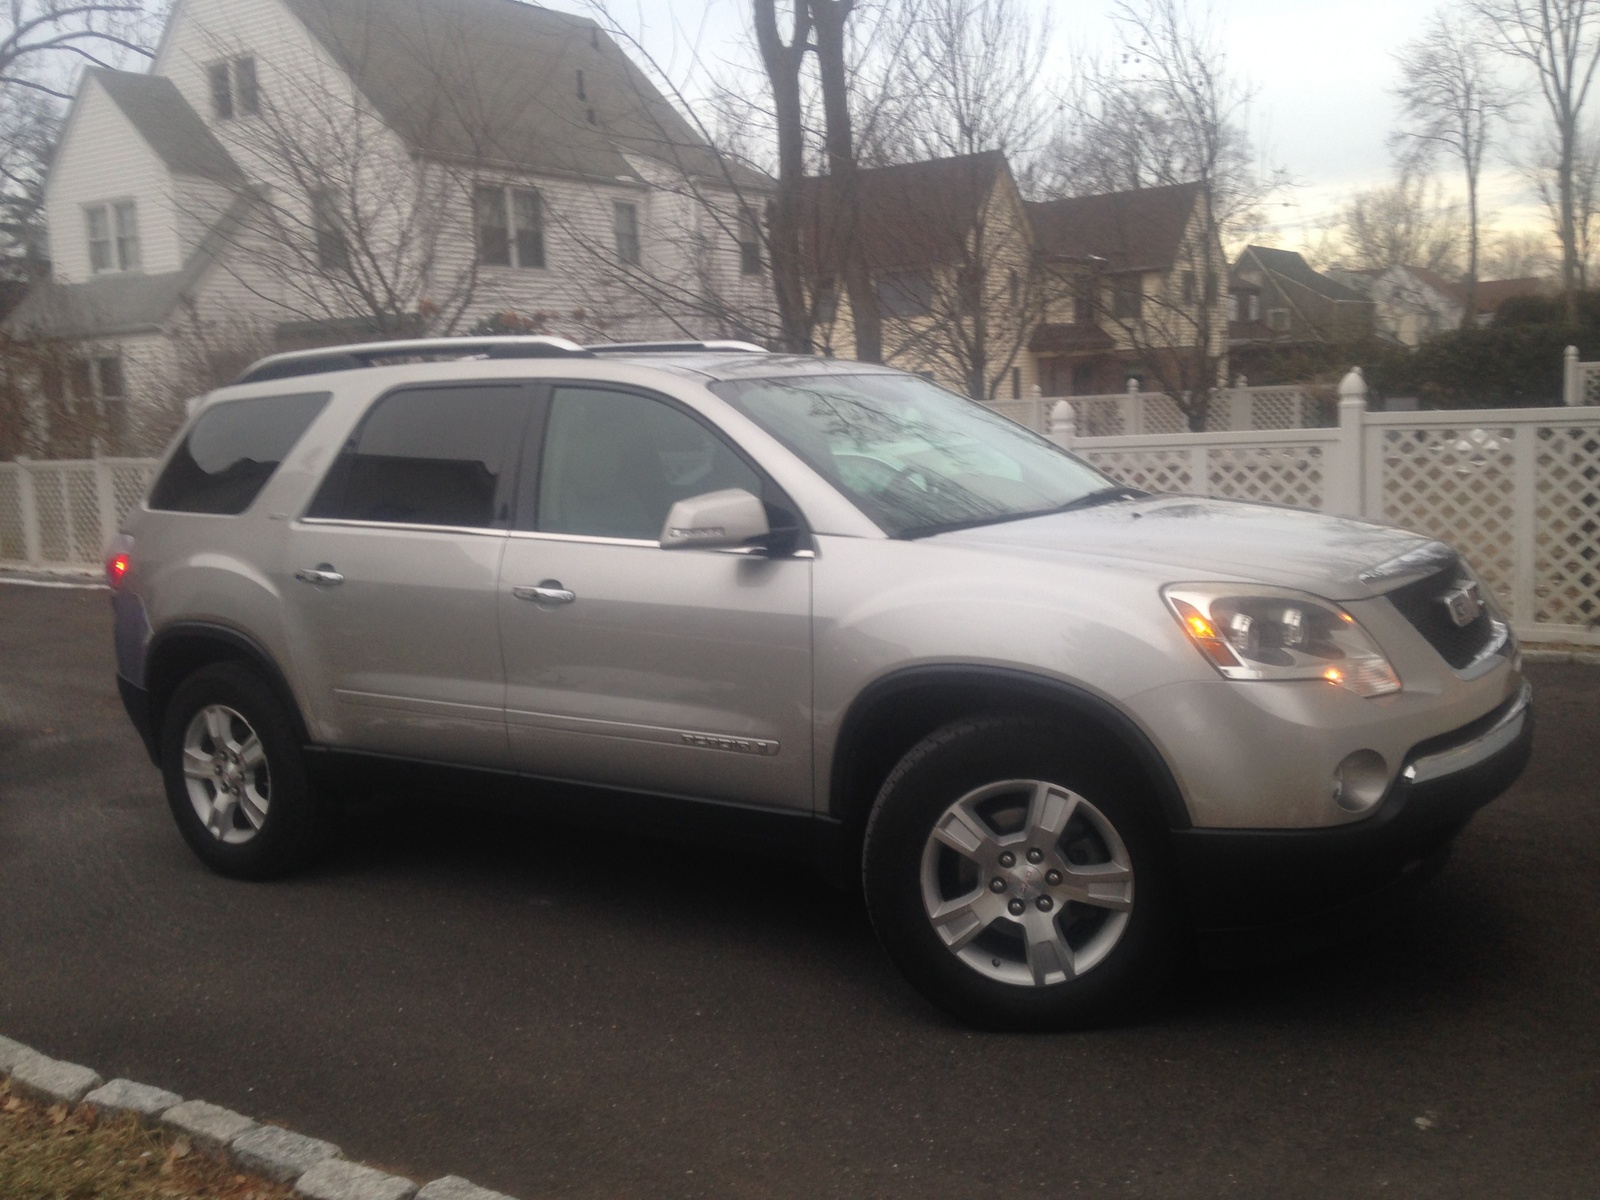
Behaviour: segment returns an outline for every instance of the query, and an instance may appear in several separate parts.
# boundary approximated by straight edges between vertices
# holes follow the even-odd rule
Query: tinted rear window
[[[149,507],[158,510],[233,515],[244,512],[328,401],[331,393],[321,392],[230,401],[214,405],[203,412],[172,457],[150,494]]]
[[[529,406],[528,396],[521,386],[460,386],[403,390],[384,397],[375,405],[327,476],[308,513],[310,517],[486,529],[506,524]]]

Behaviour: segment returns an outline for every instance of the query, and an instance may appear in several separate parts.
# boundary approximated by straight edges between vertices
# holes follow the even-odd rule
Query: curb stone
[[[35,1054],[24,1058],[11,1069],[10,1076],[14,1086],[24,1093],[55,1103],[76,1104],[90,1091],[101,1086],[104,1081],[92,1069],[76,1064],[59,1061]]]
[[[374,1169],[337,1159],[325,1159],[305,1173],[296,1184],[296,1191],[312,1200],[412,1200],[418,1189],[410,1180],[380,1172]]]
[[[241,1168],[280,1183],[292,1183],[323,1160],[343,1159],[342,1149],[331,1143],[304,1136],[282,1128],[259,1125],[235,1137],[230,1144],[231,1156]]]
[[[130,1113],[146,1121],[153,1120],[165,1112],[183,1103],[183,1098],[169,1091],[119,1078],[85,1095],[82,1102],[107,1112]]]
[[[120,1077],[105,1084],[91,1068],[57,1061],[19,1042],[0,1036],[0,1083],[10,1079],[17,1091],[53,1102],[79,1105],[110,1113],[126,1113],[185,1136],[242,1169],[273,1181],[291,1184],[308,1200],[514,1200],[509,1196],[476,1186],[458,1176],[445,1176],[420,1188],[411,1180],[344,1160],[338,1146],[273,1126],[260,1125],[248,1117],[200,1100],[185,1100],[169,1091]]]
[[[1523,646],[1522,653],[1524,660],[1531,663],[1555,663],[1600,666],[1600,651],[1539,650]]]
[[[417,1194],[415,1200],[513,1200],[504,1194],[479,1187],[460,1177],[447,1176],[426,1185]]]
[[[160,1116],[160,1123],[174,1131],[188,1136],[197,1146],[215,1152],[225,1152],[234,1139],[256,1127],[256,1123],[251,1119],[235,1112],[200,1100],[189,1100],[169,1109]]]

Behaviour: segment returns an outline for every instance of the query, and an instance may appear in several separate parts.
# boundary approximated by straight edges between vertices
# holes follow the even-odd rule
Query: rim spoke
[[[185,747],[183,754],[183,773],[188,779],[210,782],[214,780],[212,758],[196,747]]]
[[[1129,911],[1133,905],[1129,896],[1132,879],[1132,869],[1114,862],[1100,864],[1065,864],[1065,880],[1058,890],[1068,899],[1074,902],[1119,911]]]
[[[211,833],[220,840],[233,830],[233,821],[232,816],[236,800],[231,794],[218,789],[212,801],[206,824]]]
[[[1027,821],[1030,833],[1034,839],[1043,838],[1052,844],[1060,838],[1070,820],[1078,802],[1077,796],[1047,782],[1036,783],[1030,803]]]
[[[1073,952],[1062,936],[1052,913],[1039,912],[1035,909],[1030,911],[1023,919],[1026,941],[1027,962],[1035,984],[1044,986],[1052,974],[1060,974],[1069,979],[1074,975]]]
[[[970,858],[976,856],[981,849],[995,847],[995,835],[963,804],[950,809],[933,830],[933,836],[942,843],[959,853]]]
[[[997,914],[984,912],[989,894],[986,889],[980,887],[967,895],[943,903],[930,916],[937,932],[951,950],[960,950],[992,923]]]
[[[252,829],[259,831],[266,817],[267,803],[256,791],[253,785],[247,785],[239,791],[239,807]]]
[[[238,751],[243,767],[249,769],[260,765],[265,762],[266,757],[264,749],[258,736],[252,731],[247,738],[240,746]]]
[[[205,709],[205,726],[215,748],[219,750],[231,747],[232,743],[230,718],[224,710],[216,706]]]

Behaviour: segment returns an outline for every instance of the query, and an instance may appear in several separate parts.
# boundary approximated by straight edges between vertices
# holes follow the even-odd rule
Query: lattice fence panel
[[[69,550],[73,540],[71,527],[72,511],[65,485],[65,476],[60,470],[34,464],[27,469],[33,485],[35,510],[38,523],[38,546],[43,562],[60,563],[69,561]]]
[[[1585,405],[1600,405],[1600,363],[1580,363],[1581,403]]]
[[[1076,436],[1087,437],[1121,436],[1129,432],[1126,427],[1123,415],[1125,400],[1122,396],[1099,397],[1068,397],[1074,409]]]
[[[1188,420],[1175,401],[1163,394],[1146,394],[1144,398],[1144,433],[1165,434],[1188,432]]]
[[[1320,510],[1324,502],[1324,475],[1323,447],[1317,445],[1302,446],[1212,447],[1208,459],[1209,494],[1235,499],[1267,502]]]
[[[23,561],[25,557],[25,539],[22,520],[21,499],[20,468],[9,464],[0,467],[0,561]]]
[[[1514,485],[1513,468],[1518,448],[1514,431],[1508,428],[1390,427],[1383,431],[1384,519],[1450,543],[1460,550],[1483,576],[1509,610],[1514,607],[1512,591],[1515,555]],[[1523,620],[1528,615],[1512,612],[1514,619]]]
[[[1188,451],[1155,449],[1141,450],[1098,450],[1075,447],[1075,451],[1087,461],[1123,484],[1156,493],[1190,493],[1196,490],[1190,456]]]
[[[1250,428],[1257,430],[1289,429],[1302,427],[1302,393],[1298,388],[1252,389],[1249,394],[1250,410]]]
[[[105,539],[100,517],[98,480],[92,464],[62,468],[64,487],[71,513],[71,538],[68,549],[70,557],[63,561],[72,563],[95,564],[101,560]]]
[[[120,522],[142,499],[150,484],[154,473],[154,463],[140,463],[118,462],[110,467],[115,511]]]
[[[1539,427],[1536,466],[1535,622],[1600,628],[1600,428],[1566,427]]]

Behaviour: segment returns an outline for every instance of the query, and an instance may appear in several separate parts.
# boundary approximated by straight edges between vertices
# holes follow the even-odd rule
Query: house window
[[[1184,271],[1182,281],[1183,303],[1188,304],[1195,304],[1197,297],[1196,276],[1194,271]]]
[[[932,289],[931,278],[927,270],[890,272],[880,277],[877,284],[877,297],[882,315],[899,318],[927,317],[931,311]]]
[[[312,219],[316,257],[319,268],[328,271],[340,271],[349,267],[349,247],[340,212],[338,194],[330,189],[319,189],[311,194]]]
[[[91,270],[98,273],[112,270],[112,246],[108,210],[105,205],[86,208],[86,215],[90,263]]]
[[[478,256],[480,265],[512,265],[510,235],[504,188],[493,186],[480,186],[474,189],[474,203]]]
[[[1073,305],[1073,323],[1079,325],[1091,325],[1095,323],[1095,305],[1094,294],[1092,285],[1074,296]]]
[[[1136,319],[1142,317],[1142,280],[1136,276],[1130,280],[1118,280],[1114,287],[1113,306],[1114,316],[1121,319]]]
[[[92,272],[99,273],[115,271],[135,272],[141,269],[141,259],[136,205],[133,200],[91,206],[85,209],[90,265]]]
[[[1250,292],[1241,292],[1234,295],[1235,309],[1234,320],[1242,322],[1251,322],[1260,320],[1260,298],[1258,293]]]
[[[830,282],[818,286],[813,298],[814,318],[816,325],[831,326],[837,318],[838,294],[836,285]]]
[[[614,227],[616,254],[623,263],[637,265],[641,262],[641,252],[637,206],[632,202],[615,201],[614,206]]]
[[[221,120],[231,119],[238,115],[257,115],[260,110],[260,100],[255,59],[251,56],[242,56],[232,60],[213,63],[206,68],[214,116]]]
[[[542,268],[546,265],[543,224],[542,194],[532,189],[511,189],[514,241],[513,242],[516,258],[514,265],[525,268]]]
[[[1021,368],[1015,366],[1011,368],[1011,395],[1012,399],[1020,399],[1022,394],[1021,375]]]
[[[234,115],[229,66],[228,62],[219,62],[211,65],[207,68],[213,112],[218,119],[231,119]]]
[[[1215,273],[1208,271],[1205,276],[1205,302],[1208,306],[1216,303],[1219,295],[1218,277]]]
[[[1287,333],[1290,327],[1290,312],[1284,308],[1275,308],[1268,311],[1266,315],[1267,324],[1274,332]]]
[[[740,211],[738,219],[738,240],[740,260],[740,271],[742,275],[760,275],[762,268],[762,260],[759,228],[754,215],[747,211]]]
[[[1014,309],[1019,307],[1021,294],[1020,277],[1017,271],[1013,268],[1008,270],[1008,287],[1011,307]]]

